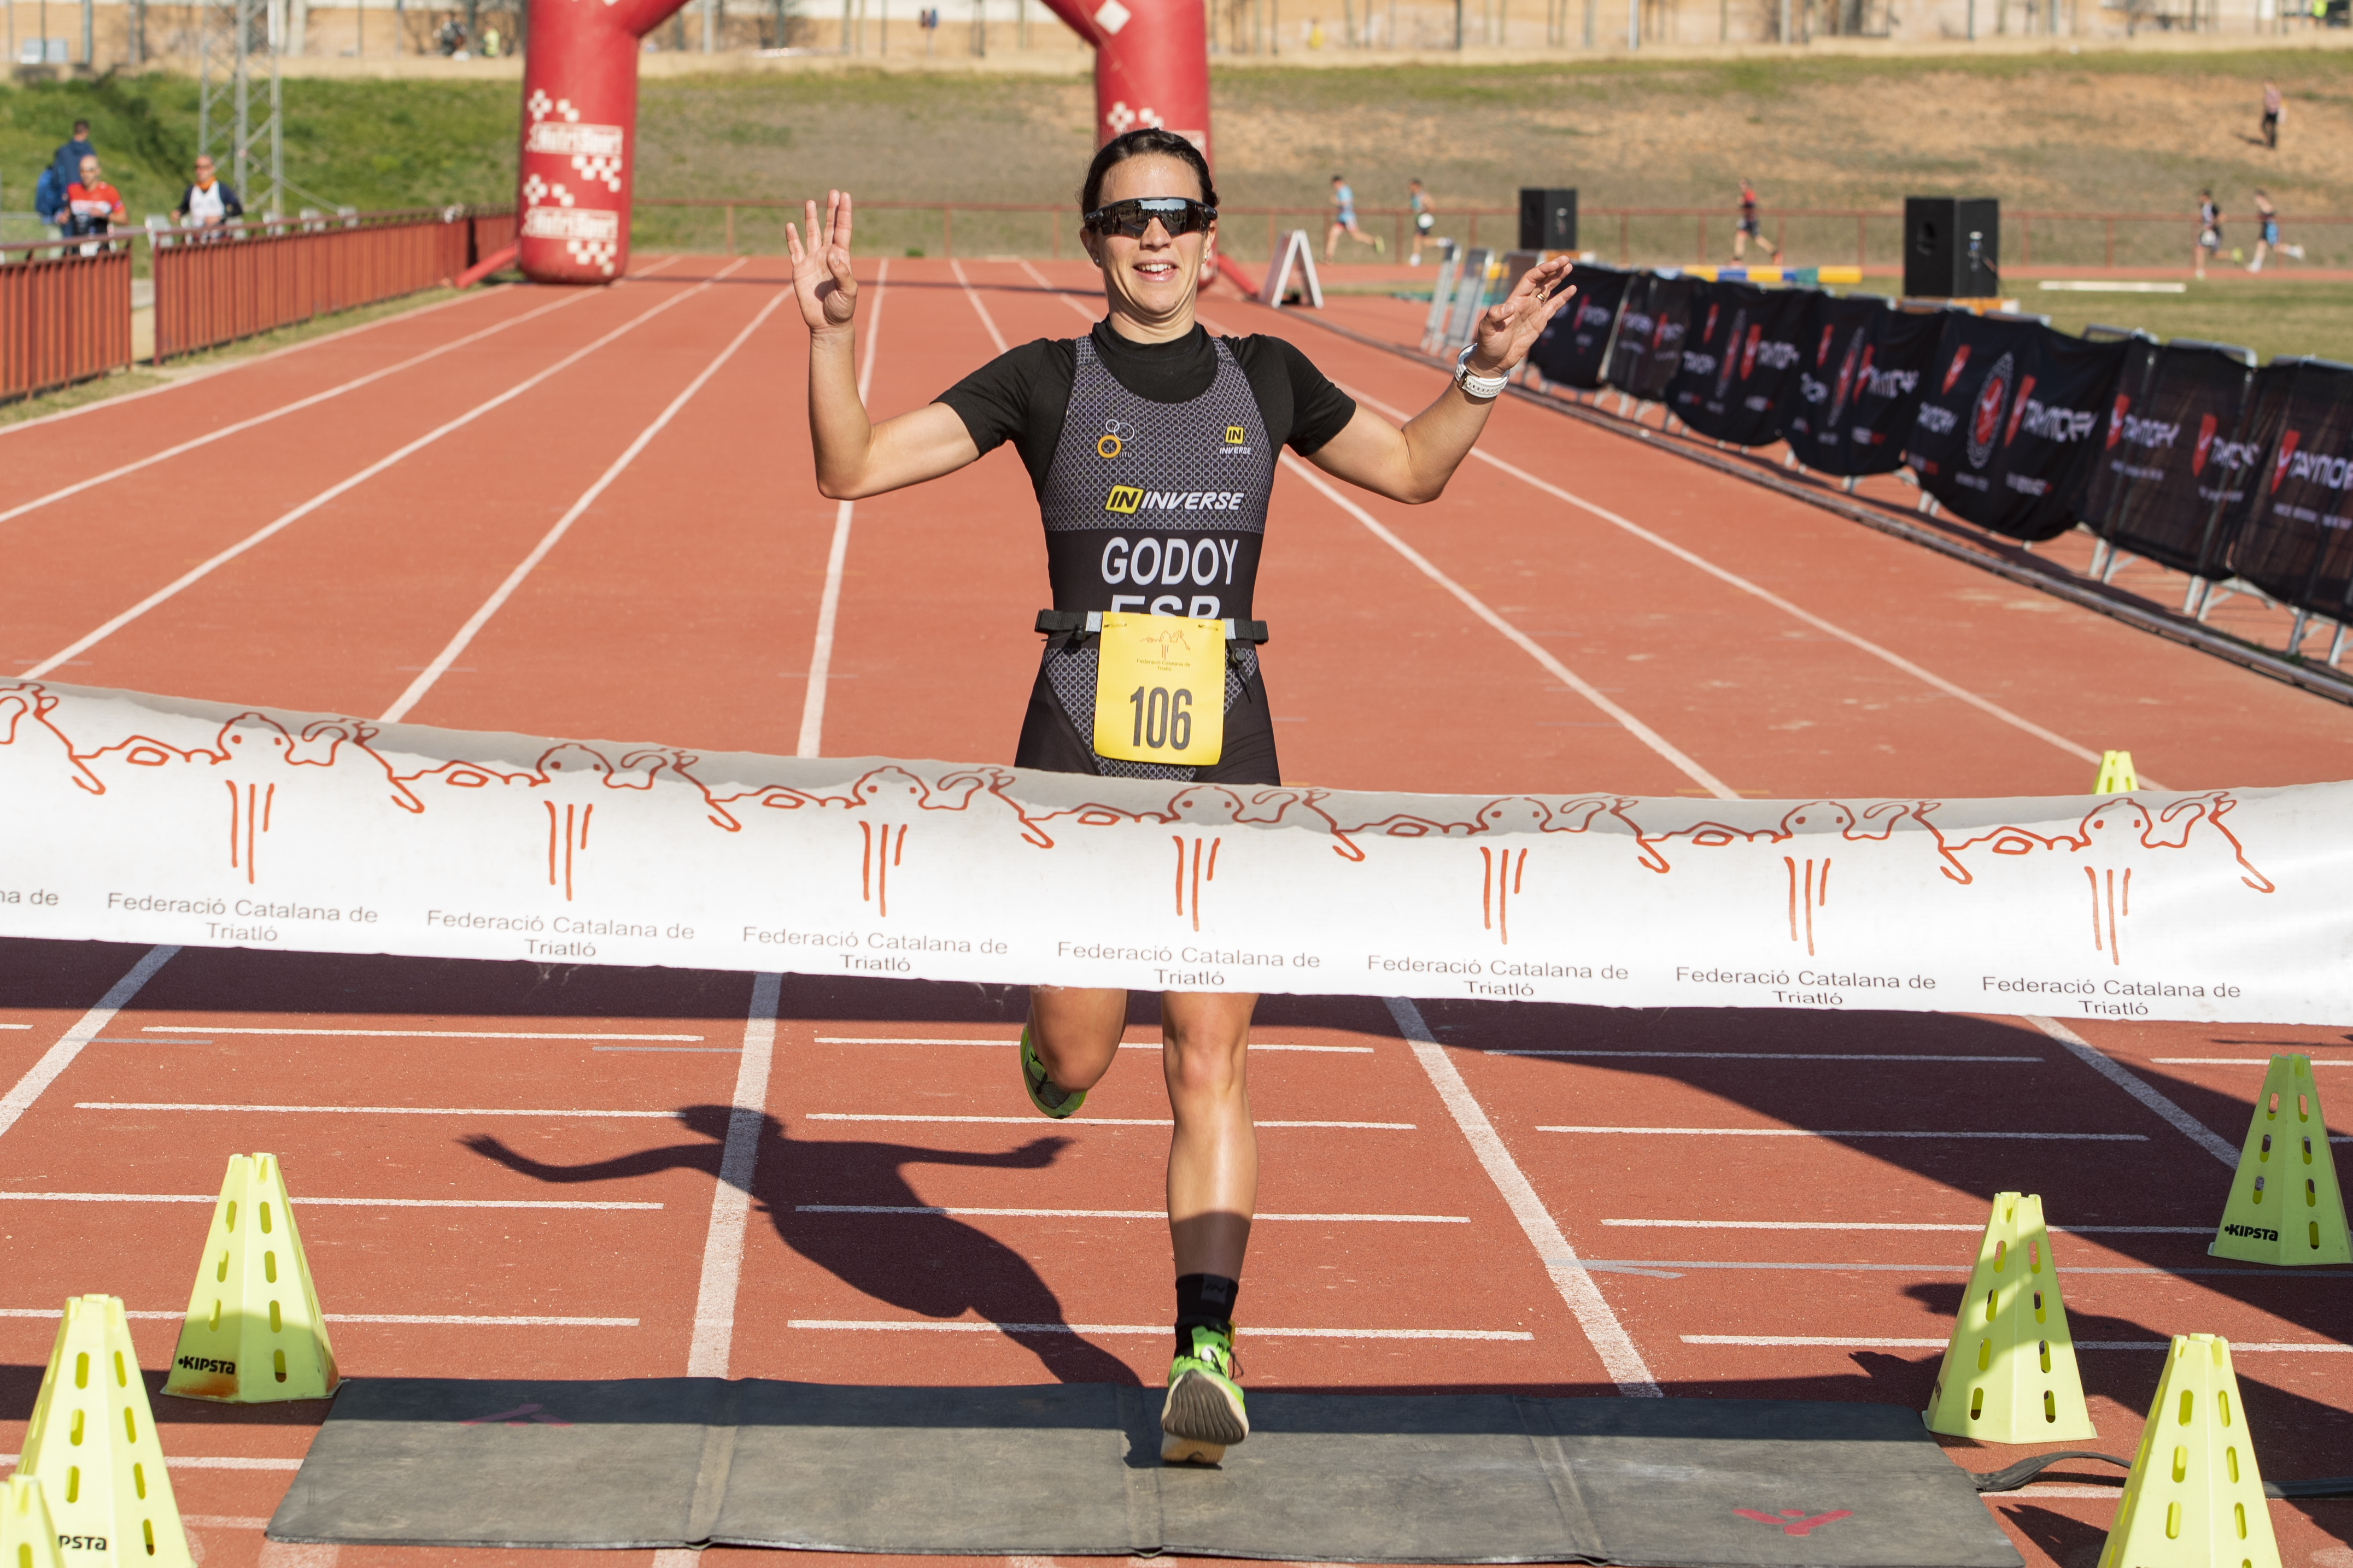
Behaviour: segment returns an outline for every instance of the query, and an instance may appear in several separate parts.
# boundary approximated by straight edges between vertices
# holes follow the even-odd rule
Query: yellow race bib
[[[1108,613],[1102,616],[1092,748],[1102,756],[1128,761],[1204,767],[1221,758],[1226,679],[1225,622],[1173,616]]]

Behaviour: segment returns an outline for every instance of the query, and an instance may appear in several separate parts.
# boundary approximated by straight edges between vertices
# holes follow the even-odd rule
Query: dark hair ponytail
[[[1206,158],[1191,141],[1172,132],[1156,128],[1140,128],[1118,136],[1099,148],[1089,167],[1079,198],[1082,214],[1095,211],[1101,205],[1101,189],[1111,168],[1131,158],[1157,155],[1175,158],[1188,164],[1197,174],[1204,205],[1216,207],[1217,198]]]

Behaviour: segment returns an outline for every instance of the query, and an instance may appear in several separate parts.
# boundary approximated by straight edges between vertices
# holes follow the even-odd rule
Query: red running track
[[[0,943],[0,1079],[26,1108],[0,1130],[2,1447],[16,1444],[63,1295],[123,1295],[146,1365],[164,1364],[226,1153],[263,1147],[283,1157],[345,1367],[358,1374],[749,1375],[907,1384],[1158,1378],[1165,1366],[1164,1095],[1144,1060],[1118,1071],[1073,1125],[1027,1121],[1012,1074],[1018,991],[787,976],[772,994],[744,975],[186,950],[123,997],[141,949]],[[16,436],[55,469],[0,465],[0,657],[71,681],[533,732],[653,737],[692,747],[1005,759],[1032,673],[1043,556],[1025,476],[1008,450],[941,486],[839,508],[809,486],[799,328],[773,259],[671,258],[598,294],[501,289]],[[2353,1318],[2339,1271],[2264,1272],[2205,1258],[2228,1173],[2206,1144],[2238,1142],[2269,1048],[2353,1060],[2343,1031],[1797,1011],[1633,1012],[1478,1002],[1268,997],[1257,1033],[1267,1178],[1242,1315],[1253,1387],[1514,1390],[1924,1401],[1992,1191],[2045,1194],[2079,1342],[2132,1343],[2193,1330],[2232,1336],[2266,1470],[2288,1478],[2353,1469]],[[2101,747],[2128,744],[2147,773],[2181,789],[2345,777],[2353,713],[1543,409],[1507,403],[1444,500],[1411,510],[1282,472],[1261,604],[1278,636],[1265,656],[1289,776],[1351,787],[1956,796],[2081,790]],[[868,351],[878,410],[923,402],[1008,342],[1080,329],[1083,268],[892,260]],[[266,1547],[259,1535],[322,1413],[308,1405],[231,1411],[158,1402],[176,1489],[208,1565],[415,1563],[414,1551]],[[1360,395],[1411,410],[1439,375],[1250,305],[1217,304],[1221,328],[1284,331]],[[2031,1563],[2086,1568],[2114,1493],[2060,1484],[1991,1505]],[[2101,1448],[2130,1453],[2158,1364],[2147,1349],[2083,1352]],[[2286,1561],[2331,1564],[2353,1507],[2274,1504]],[[715,1181],[731,1106],[765,1113],[748,1205]],[[44,503],[56,489],[196,439],[206,445]],[[1953,1443],[1958,1463],[1991,1469],[2016,1452]],[[2172,1110],[2171,1121],[2117,1087],[2121,1071]],[[1128,1043],[1157,1047],[1141,1005]]]

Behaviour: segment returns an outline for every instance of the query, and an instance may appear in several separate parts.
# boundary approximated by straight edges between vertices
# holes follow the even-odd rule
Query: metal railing
[[[246,222],[233,226],[152,230],[156,363],[314,318],[431,288],[466,270],[476,238],[470,208],[396,211]]]
[[[0,399],[12,399],[47,391],[130,366],[132,360],[132,235],[121,234],[66,244],[49,241],[0,245]]]
[[[2003,212],[2002,255],[2019,266],[2119,267],[2187,262],[2198,227],[2191,214],[2014,209]],[[860,214],[888,215],[895,221],[881,226],[891,250],[913,235],[937,236],[939,256],[955,258],[959,216],[986,235],[979,247],[966,244],[966,257],[1014,250],[1055,258],[1075,253],[1076,214],[1068,204],[869,201],[859,204]],[[1620,265],[1721,262],[1728,258],[1736,217],[1727,206],[1588,207],[1580,213],[1585,247]],[[1845,259],[1850,243],[1854,265],[1899,268],[1903,260],[1902,211],[1894,208],[1765,208],[1759,217],[1771,244],[1751,248],[1751,257],[1762,262],[1778,251],[1809,262]],[[1305,227],[1320,245],[1332,211],[1327,205],[1228,206],[1221,207],[1221,250],[1243,261],[1271,256],[1284,228]],[[723,217],[723,249],[734,255],[745,237],[740,218],[759,215],[775,226],[780,248],[782,216],[799,215],[798,202],[761,198],[639,196],[638,208],[712,212]],[[1482,223],[1491,240],[1507,244],[1517,238],[1516,207],[1454,207],[1438,213],[1439,231],[1468,246],[1480,245]],[[1359,226],[1390,238],[1392,257],[1406,250],[1412,216],[1407,207],[1358,207]],[[2333,245],[2345,243],[2353,215],[2280,215],[2286,238],[2321,228]],[[2225,232],[2243,246],[2252,243],[2259,226],[2252,216],[2233,214]],[[934,220],[912,228],[903,221],[909,215],[934,215]]]

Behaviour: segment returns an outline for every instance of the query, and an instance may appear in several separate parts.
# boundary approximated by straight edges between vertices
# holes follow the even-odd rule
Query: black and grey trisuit
[[[1084,339],[1036,341],[1004,354],[944,395],[984,454],[1008,439],[1015,441],[1039,492],[1054,610],[1124,611],[1244,620],[1254,617],[1252,596],[1276,456],[1284,443],[1305,456],[1322,447],[1352,418],[1356,406],[1289,343],[1269,337],[1213,339],[1197,326],[1187,337],[1167,344],[1135,344],[1100,324]],[[1200,768],[1109,760],[1092,752],[1095,650],[1090,642],[1060,636],[1050,640],[1021,731],[1015,765],[1053,771],[1235,783],[1280,783],[1271,725],[1254,649],[1241,646],[1229,669],[1224,750],[1219,763]]]

